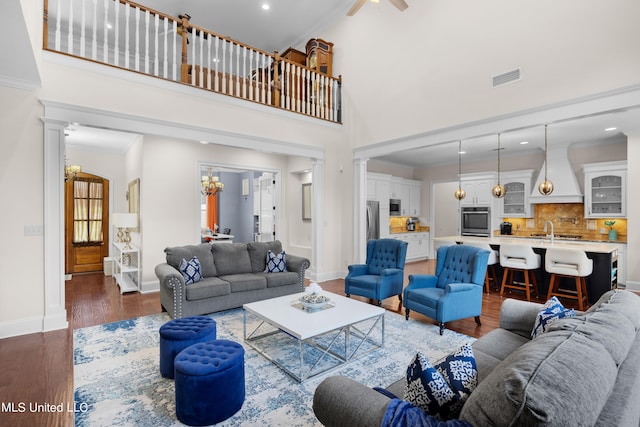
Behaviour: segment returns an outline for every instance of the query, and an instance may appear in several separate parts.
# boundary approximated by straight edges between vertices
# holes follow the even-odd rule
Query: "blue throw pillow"
[[[185,285],[187,285],[201,281],[203,278],[201,271],[201,265],[197,257],[193,256],[191,260],[188,262],[183,258],[180,263],[179,269],[183,276],[185,280]]]
[[[468,343],[444,359],[433,367],[421,352],[418,353],[407,370],[407,382],[404,399],[431,415],[444,420],[452,419],[457,417],[465,401],[477,385],[478,374],[472,349]]]
[[[550,324],[558,319],[568,317],[574,317],[576,312],[572,309],[566,309],[557,298],[554,296],[544,304],[543,309],[538,313],[531,335],[533,339],[545,332]]]
[[[276,255],[272,250],[268,250],[267,254],[266,263],[266,267],[265,272],[270,273],[283,272],[287,271],[286,266],[285,251],[283,250],[280,254]]]

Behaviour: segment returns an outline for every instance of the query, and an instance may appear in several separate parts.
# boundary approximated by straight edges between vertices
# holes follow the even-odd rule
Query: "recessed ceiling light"
[[[112,24],[108,23],[107,26],[108,29],[112,29],[113,28]]]
[[[528,141],[522,141],[521,140],[520,145],[525,145],[529,143]]]
[[[201,144],[205,144],[205,145],[210,143],[207,141],[200,141]]]
[[[459,151],[458,154],[466,154],[466,151]]]
[[[270,5],[266,3],[263,3],[261,7],[262,7],[263,10],[268,10],[270,9]]]
[[[608,127],[610,128],[606,128],[605,131],[613,131],[618,129],[615,127]]]

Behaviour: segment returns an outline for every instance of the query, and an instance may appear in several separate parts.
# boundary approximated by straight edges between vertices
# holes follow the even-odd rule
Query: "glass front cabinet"
[[[523,171],[511,172],[503,173],[501,179],[502,183],[505,187],[507,191],[505,196],[502,200],[502,216],[505,217],[515,218],[519,217],[526,218],[533,217],[533,212],[531,204],[529,202],[529,198],[531,191],[531,185],[533,174],[533,170],[525,170]]]
[[[584,165],[585,189],[585,218],[597,218],[626,217],[626,174],[627,168],[626,161],[620,161],[618,162],[610,162],[587,164]]]

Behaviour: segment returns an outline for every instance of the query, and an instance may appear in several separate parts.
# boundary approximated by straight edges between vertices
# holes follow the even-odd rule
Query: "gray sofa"
[[[239,307],[243,304],[304,291],[304,282],[305,270],[311,265],[308,259],[287,253],[285,257],[287,272],[265,273],[267,253],[269,249],[278,255],[283,249],[280,241],[268,242],[204,244],[165,248],[166,262],[156,266],[155,272],[160,281],[160,299],[162,307],[174,318],[205,314]],[[203,280],[185,286],[185,280],[178,267],[182,259],[189,261],[195,254],[200,262]]]
[[[480,381],[462,408],[459,418],[475,426],[594,426],[639,427],[640,421],[640,296],[627,291],[611,291],[606,293],[588,310],[571,318],[560,319],[549,325],[546,332],[532,340],[530,336],[540,304],[508,299],[501,306],[500,327],[472,343]],[[318,419],[326,426],[380,426],[390,398],[347,377],[335,376],[326,379],[317,387],[314,397],[313,408]],[[402,399],[404,393],[405,379],[401,379],[386,389]],[[403,372],[393,372],[395,377]]]

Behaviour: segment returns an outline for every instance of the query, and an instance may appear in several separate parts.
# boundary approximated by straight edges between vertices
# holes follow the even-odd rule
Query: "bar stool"
[[[499,252],[500,256],[500,265],[504,268],[502,284],[500,291],[500,296],[502,296],[505,288],[524,290],[526,295],[527,301],[530,301],[530,278],[534,292],[538,295],[538,290],[536,277],[533,271],[541,267],[541,256],[535,253],[531,246],[516,244],[501,244]],[[523,273],[525,282],[524,284],[513,282],[513,276],[514,271],[520,271]]]
[[[493,280],[494,284],[498,284],[497,276],[495,266],[499,264],[499,255],[498,251],[494,250],[489,244],[481,243],[468,243],[468,245],[480,248],[489,251],[489,256],[487,264],[487,271],[485,275],[485,291],[488,295],[490,292],[490,280]]]
[[[588,297],[585,277],[590,275],[593,270],[593,260],[588,258],[585,252],[579,249],[563,248],[551,248],[546,251],[545,270],[551,274],[547,299],[549,299],[554,296],[578,300],[578,309],[582,311],[588,303]],[[569,277],[575,279],[575,292],[559,288],[559,282],[558,277]]]

